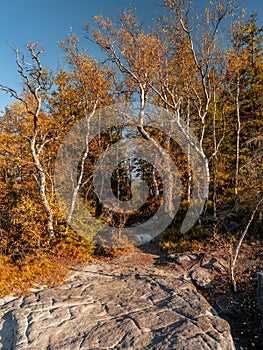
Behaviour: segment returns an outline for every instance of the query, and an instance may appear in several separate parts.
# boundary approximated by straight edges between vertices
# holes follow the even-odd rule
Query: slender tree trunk
[[[239,173],[240,153],[240,133],[241,129],[240,110],[240,103],[239,99],[240,95],[240,79],[238,76],[237,80],[237,84],[236,101],[236,115],[237,119],[236,136],[236,156],[235,175],[234,191],[235,199],[235,207],[237,210],[238,193],[239,177]]]
[[[145,115],[144,115],[146,95],[145,91],[141,86],[141,102],[140,119],[139,130],[144,137],[148,140],[152,142],[156,148],[161,154],[165,159],[166,153],[166,152],[149,134],[144,128],[144,119]],[[172,217],[174,208],[173,207],[173,186],[168,186],[168,188],[166,188],[164,202],[165,207],[165,211],[170,215],[171,215]],[[170,170],[168,168],[166,172],[167,173],[169,178],[168,181],[171,185],[173,182],[173,177]]]
[[[214,229],[214,235],[215,233],[217,217],[217,184],[218,166],[218,162],[217,151],[218,153],[217,145],[216,126],[216,116],[217,110],[216,99],[216,95],[214,90],[213,99],[214,108],[213,117],[213,135],[214,151],[213,156],[214,154],[214,161],[213,159],[214,164],[213,171],[214,171],[213,176],[213,209]]]
[[[239,240],[236,248],[234,257],[232,259],[232,251],[231,254],[231,285],[232,291],[236,293],[237,292],[237,288],[235,272],[235,267],[240,249],[243,241],[247,233],[250,226],[253,221],[256,214],[260,206],[263,201],[263,198],[261,198],[258,202],[254,210],[251,215],[247,224]]]
[[[46,194],[46,176],[45,172],[41,166],[39,159],[39,155],[37,155],[32,144],[31,148],[33,160],[37,170],[38,174],[38,185],[40,198],[44,208],[47,218],[47,222],[46,227],[47,225],[47,231],[49,235],[49,238],[52,239],[54,238],[54,225],[53,220],[54,222],[54,217],[53,212]]]
[[[30,141],[30,148],[34,164],[36,168],[38,176],[37,181],[39,192],[40,198],[42,202],[47,218],[47,223],[46,225],[48,234],[50,239],[54,239],[54,217],[53,212],[46,193],[46,175],[45,171],[42,166],[40,160],[40,154],[42,147],[37,146],[36,142],[39,131],[39,127],[38,123],[40,110],[41,106],[41,99],[36,90],[35,94],[35,98],[37,102],[37,108],[34,114],[34,133]]]
[[[43,52],[36,43],[29,43],[27,46],[32,62],[29,63],[25,61],[24,56],[19,53],[18,49],[14,49],[16,56],[16,62],[20,76],[23,78],[25,85],[25,89],[29,96],[29,100],[25,97],[20,97],[16,91],[6,86],[0,85],[0,89],[7,92],[18,101],[23,103],[28,114],[33,117],[33,135],[30,139],[30,150],[34,165],[36,169],[36,173],[34,177],[37,183],[41,202],[44,208],[47,219],[46,226],[50,239],[54,239],[54,217],[52,208],[47,195],[46,174],[42,163],[40,157],[47,142],[45,136],[40,135],[39,124],[39,115],[41,110],[42,102],[41,94],[46,91],[46,87],[43,84],[43,79],[44,71],[39,56]],[[33,102],[31,106],[30,98],[32,98]]]
[[[192,172],[190,167],[189,165],[187,171],[188,175],[187,190],[187,200],[189,204],[191,200],[191,192],[192,176]],[[190,99],[188,99],[187,106],[187,131],[189,134],[190,130]],[[188,164],[191,164],[191,161],[190,156],[191,158],[190,149],[191,149],[190,144],[188,144],[187,149],[187,153]]]
[[[84,174],[85,168],[85,162],[88,155],[89,149],[90,126],[90,123],[91,119],[94,115],[97,106],[98,100],[97,100],[94,105],[93,110],[89,116],[86,116],[87,126],[87,132],[85,138],[85,147],[83,155],[81,159],[80,165],[80,169],[79,174],[76,185],[74,186],[72,195],[70,209],[66,219],[68,225],[70,224],[75,207],[78,193],[81,185]]]

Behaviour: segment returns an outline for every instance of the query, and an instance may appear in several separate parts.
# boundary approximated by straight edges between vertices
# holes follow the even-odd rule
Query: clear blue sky
[[[61,61],[61,52],[57,45],[69,32],[71,27],[82,39],[82,44],[87,45],[90,56],[100,58],[100,53],[96,46],[90,44],[87,40],[83,38],[84,34],[82,28],[86,22],[92,23],[94,15],[102,14],[113,19],[118,15],[118,10],[129,7],[136,8],[138,16],[143,19],[150,20],[154,15],[158,15],[161,10],[159,5],[163,0],[45,0],[41,1],[35,0],[6,0],[1,2],[0,27],[0,82],[19,90],[20,80],[16,68],[14,54],[8,44],[9,43],[21,49],[23,49],[26,42],[39,42],[46,51],[45,55],[43,55],[43,64],[47,67],[55,69]],[[243,0],[243,6],[247,7],[249,13],[253,10],[257,11],[259,15],[259,24],[263,25],[263,0]],[[0,110],[3,110],[6,105],[13,101],[4,94],[0,92]],[[195,7],[199,8],[207,1],[201,0],[192,0]]]

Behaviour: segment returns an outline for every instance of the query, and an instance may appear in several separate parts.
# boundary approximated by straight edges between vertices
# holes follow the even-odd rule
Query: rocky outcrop
[[[235,349],[227,322],[216,316],[211,307],[207,302],[197,291],[193,284],[185,277],[180,269],[165,269],[161,267],[147,266],[128,266],[117,264],[91,264],[81,271],[75,272],[68,281],[53,288],[43,290],[22,298],[18,298],[2,305],[0,331],[2,350],[36,350],[115,349],[176,349],[199,350],[212,349],[230,350]]]

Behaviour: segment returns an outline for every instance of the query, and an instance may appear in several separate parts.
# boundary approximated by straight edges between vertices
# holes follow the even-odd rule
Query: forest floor
[[[262,342],[260,346],[260,334],[263,328],[263,323],[262,314],[259,308],[256,292],[257,284],[255,277],[256,272],[263,272],[263,246],[262,242],[250,243],[243,244],[237,261],[236,270],[238,293],[231,293],[229,273],[221,274],[217,274],[213,280],[211,288],[205,291],[200,291],[210,304],[217,310],[218,314],[230,324],[232,336],[237,350],[251,350],[253,349],[262,350]],[[223,249],[217,251],[217,257],[227,257],[227,253]]]

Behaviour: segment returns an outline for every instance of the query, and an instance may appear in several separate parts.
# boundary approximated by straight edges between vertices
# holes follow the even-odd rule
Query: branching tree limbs
[[[194,97],[194,101],[200,121],[201,121],[200,144],[201,150],[203,147],[203,143],[205,135],[206,123],[206,119],[213,96],[213,88],[211,81],[213,75],[214,63],[216,51],[216,45],[218,38],[219,27],[225,18],[233,14],[234,8],[230,1],[221,1],[216,5],[212,4],[211,8],[206,7],[204,23],[201,28],[198,29],[199,38],[195,40],[193,33],[194,31],[193,24],[190,19],[190,12],[191,8],[190,1],[172,0],[164,1],[164,5],[170,9],[175,16],[176,21],[172,26],[177,29],[179,24],[181,28],[179,34],[182,38],[181,40],[185,42],[192,57],[193,67],[195,67],[195,74],[187,68],[188,76],[191,82],[191,87]],[[193,81],[192,77],[197,77],[198,84]],[[178,30],[169,32],[175,32],[178,36]],[[176,41],[175,35],[172,41]],[[201,88],[202,89],[197,85],[201,84]]]
[[[165,151],[152,137],[145,127],[145,106],[152,92],[157,92],[162,99],[163,97],[155,87],[160,75],[160,69],[163,65],[165,58],[166,47],[155,33],[145,33],[141,28],[135,15],[131,12],[125,12],[120,19],[120,28],[116,28],[114,24],[109,19],[99,18],[95,18],[99,25],[99,29],[94,31],[94,37],[96,42],[107,54],[110,60],[115,63],[119,71],[124,75],[126,84],[128,88],[133,94],[138,92],[140,101],[140,110],[138,124],[138,130],[144,138],[151,141],[156,148],[157,153],[164,155]],[[167,199],[165,202],[167,205],[167,211],[173,213],[172,204],[172,192],[167,190]],[[156,176],[153,174],[154,180]]]
[[[65,40],[61,42],[60,46],[65,53],[65,59],[68,65],[68,72],[60,71],[57,78],[58,90],[55,94],[51,103],[55,108],[54,113],[60,115],[65,115],[67,120],[69,115],[65,114],[67,109],[74,112],[74,117],[75,121],[84,118],[86,122],[87,132],[85,136],[85,143],[83,146],[83,152],[80,161],[79,171],[76,179],[72,179],[72,193],[70,206],[66,220],[69,225],[76,205],[77,196],[83,184],[83,178],[85,171],[85,163],[89,153],[90,147],[90,129],[93,117],[97,109],[113,103],[113,96],[114,74],[111,69],[100,67],[94,59],[91,59],[85,51],[80,51],[78,44],[78,38],[75,34],[71,33]]]
[[[50,87],[50,81],[47,73],[42,66],[40,56],[43,52],[43,51],[36,42],[27,44],[27,49],[29,53],[29,62],[26,61],[24,55],[22,54],[15,48],[16,62],[18,68],[18,72],[23,80],[23,85],[24,93],[21,95],[16,91],[4,85],[0,85],[0,89],[6,92],[20,102],[25,106],[26,113],[32,117],[31,134],[29,137],[30,147],[31,154],[36,171],[34,177],[37,183],[38,188],[41,201],[45,211],[47,224],[46,225],[50,240],[54,238],[54,225],[53,221],[54,217],[51,203],[47,193],[47,174],[41,159],[44,147],[51,140],[48,136],[48,133],[41,135],[39,121],[41,112],[43,95],[45,94]]]
[[[236,154],[235,165],[234,186],[235,206],[237,210],[238,199],[239,179],[240,155],[240,146],[241,120],[241,97],[242,89],[243,73],[246,69],[248,62],[248,58],[244,50],[241,34],[243,30],[243,23],[245,12],[242,12],[242,17],[238,21],[232,28],[232,48],[226,52],[227,66],[227,80],[228,92],[230,96],[234,102],[235,106],[236,122]]]
[[[3,164],[0,174],[2,208],[6,206],[1,232],[18,245],[17,233],[34,231],[34,225],[39,227],[30,237],[36,233],[45,238],[44,231],[52,238],[58,232],[54,244],[65,234],[65,221],[54,197],[53,174],[58,149],[73,126],[84,118],[87,128],[83,140],[83,148],[77,168],[67,184],[69,201],[64,205],[68,207],[67,228],[78,214],[78,194],[85,200],[85,204],[97,218],[104,216],[100,196],[96,196],[92,180],[92,171],[98,157],[102,157],[112,145],[124,139],[126,131],[122,125],[99,131],[99,135],[92,138],[90,134],[97,126],[93,128],[93,116],[100,115],[99,109],[112,105],[116,102],[128,102],[140,101],[137,126],[129,127],[129,115],[124,112],[127,137],[142,137],[157,150],[153,156],[155,165],[168,154],[176,164],[183,165],[179,170],[182,180],[182,197],[190,203],[193,196],[194,171],[191,156],[193,149],[207,159],[206,168],[210,183],[207,205],[201,224],[207,223],[209,232],[232,233],[241,232],[241,240],[233,257],[233,272],[241,244],[248,231],[258,227],[257,214],[262,215],[262,143],[263,77],[262,28],[257,26],[255,13],[245,22],[244,13],[231,23],[231,35],[225,41],[224,33],[221,29],[224,21],[229,28],[228,19],[236,9],[229,0],[211,1],[201,15],[194,14],[191,0],[163,0],[165,13],[152,28],[145,28],[131,10],[123,12],[117,24],[101,16],[95,16],[96,28],[89,36],[108,57],[102,64],[98,62],[81,49],[76,35],[71,32],[59,45],[64,54],[64,68],[50,75],[42,66],[41,49],[37,44],[28,44],[25,55],[14,49],[19,76],[23,82],[22,94],[6,85],[0,85],[0,89],[14,98],[16,102],[7,108],[0,121],[1,134],[0,159]],[[123,162],[114,174],[114,195],[129,198],[134,173],[133,167],[149,187],[149,207],[154,208],[161,200],[163,195],[160,172],[147,164],[131,157],[128,171]],[[161,127],[166,119],[157,119],[159,126],[151,127],[146,123],[148,102],[163,107],[183,134],[188,145],[183,156],[171,132],[163,133]],[[130,224],[136,217],[137,211],[132,219],[119,217],[115,222]],[[69,152],[79,149],[78,140],[73,140],[69,148]],[[171,228],[171,239],[178,239],[177,231]],[[11,221],[16,223],[9,230],[8,225]],[[164,196],[172,196],[168,189]],[[12,205],[5,205],[11,197]],[[190,136],[192,130],[197,139]],[[73,231],[66,229],[66,235]],[[102,126],[100,118],[98,128]],[[232,272],[233,281],[236,275]],[[167,205],[173,201],[168,199]],[[31,212],[25,213],[29,207]]]

